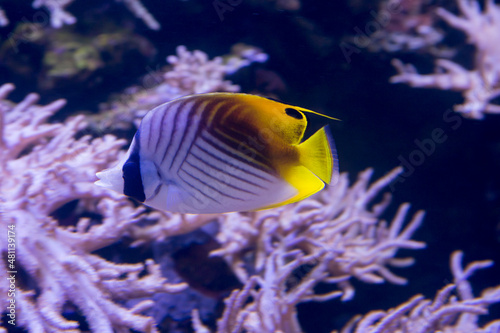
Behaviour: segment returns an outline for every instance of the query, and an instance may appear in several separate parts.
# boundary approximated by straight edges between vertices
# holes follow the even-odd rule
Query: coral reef
[[[225,258],[242,282],[248,281],[248,274],[241,269],[249,265],[244,259],[249,248],[254,248],[252,272],[264,273],[265,261],[278,255],[288,257],[289,261],[316,262],[325,264],[320,275],[330,282],[341,277],[355,277],[367,283],[380,283],[385,280],[398,284],[404,284],[406,280],[392,274],[386,267],[391,265],[401,267],[411,265],[411,260],[393,258],[399,248],[419,249],[424,247],[423,243],[410,240],[411,236],[423,219],[423,210],[416,213],[406,228],[402,230],[406,214],[409,208],[409,204],[402,205],[391,224],[379,219],[390,202],[391,196],[387,193],[380,202],[372,203],[373,198],[379,193],[403,171],[398,167],[370,186],[369,180],[374,170],[369,169],[359,174],[358,180],[350,187],[346,173],[342,174],[337,184],[327,189],[310,199],[304,200],[296,204],[269,210],[241,215],[228,214],[220,217],[221,232],[216,236],[221,248],[211,254]],[[338,285],[342,290],[342,299],[347,300],[352,298],[354,290],[346,280]],[[311,257],[305,261],[299,257]],[[298,249],[302,253],[294,253]]]
[[[385,1],[381,1],[377,12],[372,10],[370,13],[372,20],[365,24],[365,31],[355,27],[357,35],[348,39],[358,47],[366,47],[369,51],[374,52],[386,51],[387,52],[408,52],[418,50],[427,50],[432,54],[439,55],[445,51],[434,46],[444,38],[444,33],[439,29],[435,28],[434,25],[436,18],[431,12],[429,4],[424,1],[416,1],[410,0],[394,1],[389,0]]]
[[[410,64],[405,64],[396,58],[392,61],[399,73],[389,80],[394,83],[406,83],[413,87],[423,87],[457,91],[461,92],[465,100],[463,104],[454,106],[455,111],[459,112],[466,117],[474,119],[482,119],[486,113],[500,113],[500,105],[491,102],[500,95],[500,69],[499,65],[500,55],[500,49],[497,43],[491,43],[498,38],[500,29],[500,5],[495,4],[493,0],[486,0],[484,11],[476,0],[457,0],[460,11],[460,16],[451,13],[443,8],[439,8],[435,13],[452,27],[463,31],[467,36],[467,41],[474,46],[474,69],[468,69],[457,63],[446,59],[440,59],[436,61],[436,69],[434,74],[419,74],[414,66]]]
[[[371,203],[375,194],[395,178],[401,170],[396,169],[368,187],[371,169],[359,175],[358,181],[349,188],[346,174],[341,175],[339,186],[327,190],[312,198],[288,207],[255,213],[228,215],[220,221],[222,227],[217,237],[222,249],[215,250],[210,254],[224,257],[245,284],[241,290],[235,290],[225,301],[225,310],[218,323],[216,332],[302,332],[297,316],[296,305],[301,302],[314,301],[324,301],[338,297],[346,301],[354,297],[354,290],[348,280],[353,277],[368,283],[381,283],[385,281],[398,284],[405,284],[406,280],[391,273],[385,266],[390,265],[401,267],[412,265],[412,258],[393,258],[399,248],[421,249],[425,244],[408,239],[423,220],[423,212],[417,212],[406,227],[401,231],[409,206],[403,203],[390,225],[376,219],[387,207],[390,199],[388,195],[379,203]],[[455,283],[445,286],[438,294],[433,302],[418,295],[394,309],[387,311],[374,311],[362,318],[356,317],[342,329],[342,333],[355,332],[359,333],[382,332],[431,333],[438,329],[444,332],[495,332],[500,328],[498,320],[490,322],[482,328],[478,328],[478,316],[487,313],[487,305],[500,302],[500,286],[484,290],[480,297],[474,299],[468,279],[478,269],[492,266],[492,261],[475,262],[462,269],[461,264],[462,253],[458,251],[452,255],[451,266]],[[207,333],[211,330],[204,325],[194,309],[193,314],[193,326],[197,333]],[[314,287],[320,282],[338,285],[329,292],[321,295],[315,294]],[[456,289],[458,293],[458,298],[449,295]]]
[[[0,70],[4,69],[11,75],[15,76],[20,84],[24,81],[36,86],[37,91],[57,91],[66,98],[70,98],[79,92],[86,89],[89,93],[109,89],[110,82],[114,82],[117,75],[123,75],[125,71],[127,76],[142,75],[144,69],[152,60],[156,54],[156,49],[147,39],[126,27],[122,27],[108,22],[98,30],[87,31],[83,33],[71,27],[66,27],[59,29],[53,29],[45,27],[41,24],[28,22],[22,22],[17,24],[15,28],[8,36],[6,40],[0,43]]]
[[[324,301],[338,297],[345,301],[353,298],[354,290],[348,279],[355,278],[367,283],[381,283],[385,281],[397,284],[405,284],[407,280],[390,272],[387,266],[407,267],[413,263],[412,258],[394,258],[399,248],[419,249],[425,246],[422,242],[409,240],[413,233],[420,225],[424,215],[422,211],[416,213],[406,227],[402,228],[410,205],[403,204],[390,224],[379,218],[390,202],[390,195],[386,194],[380,202],[371,201],[402,171],[398,168],[369,186],[372,170],[367,170],[359,175],[358,180],[350,187],[346,174],[342,174],[337,185],[299,203],[261,212],[227,214],[219,218],[220,231],[216,238],[221,245],[220,249],[212,251],[211,255],[224,257],[245,286],[240,290],[235,290],[225,302],[225,311],[218,323],[217,332],[298,332],[302,331],[297,319],[296,304],[309,301]],[[325,294],[315,294],[314,287],[321,282],[338,286]],[[194,325],[198,333],[208,330],[201,322],[194,311]]]
[[[148,74],[142,79],[142,85],[128,88],[125,93],[114,97],[110,102],[101,105],[101,112],[91,119],[91,127],[100,132],[107,129],[129,129],[135,122],[136,128],[141,119],[149,110],[158,105],[185,95],[218,91],[238,92],[240,87],[225,79],[226,75],[231,74],[254,62],[263,62],[267,61],[267,55],[257,48],[242,44],[234,49],[232,53],[223,57],[216,57],[211,59],[203,52],[198,50],[190,51],[184,46],[177,46],[176,55],[167,56],[166,60],[171,66],[163,69],[149,70]]]
[[[76,0],[34,0],[32,4],[33,8],[46,8],[50,13],[50,22],[52,27],[59,28],[68,24],[73,24],[76,22],[76,18],[65,8]],[[160,29],[161,26],[139,0],[115,0],[118,2],[123,2],[128,9],[138,18],[142,20],[150,29],[156,30]]]
[[[106,167],[118,157],[124,142],[110,135],[92,140],[87,134],[75,140],[75,135],[86,126],[83,115],[68,119],[65,123],[48,124],[46,120],[65,105],[62,99],[45,106],[34,105],[38,99],[37,94],[30,94],[17,105],[5,100],[7,94],[15,88],[7,83],[0,88],[0,171],[2,178],[0,185],[0,226],[4,236],[10,228],[14,235],[15,252],[7,241],[7,237],[2,237],[0,243],[1,253],[15,254],[7,269],[7,261],[2,261],[0,292],[6,296],[9,288],[7,271],[12,271],[16,279],[15,288],[15,306],[19,326],[27,328],[30,332],[60,332],[73,331],[79,327],[79,322],[64,318],[62,312],[72,307],[78,308],[93,331],[100,332],[126,331],[130,328],[139,331],[155,331],[153,319],[140,314],[153,304],[147,299],[128,309],[121,305],[122,300],[147,296],[160,292],[174,292],[185,288],[185,284],[170,285],[160,274],[159,269],[152,261],[133,264],[112,263],[92,253],[121,239],[131,225],[145,209],[107,191],[103,191],[93,185],[96,171]],[[55,217],[70,202],[77,202],[75,221],[67,222],[67,227]],[[6,310],[10,300],[3,296],[0,305]]]
[[[434,300],[424,299],[423,295],[416,295],[406,302],[393,309],[386,311],[373,311],[362,317],[358,316],[352,319],[348,325],[342,329],[340,333],[372,333],[376,332],[381,333],[403,332],[412,333],[430,333],[439,331],[445,333],[492,333],[500,331],[500,320],[494,320],[480,327],[478,323],[479,316],[486,314],[489,305],[500,302],[500,285],[495,287],[483,290],[480,297],[474,297],[471,284],[468,280],[477,270],[491,266],[493,262],[488,260],[472,262],[463,269],[461,264],[463,255],[462,251],[456,251],[451,255],[450,266],[453,276],[453,283],[447,285],[437,292]],[[456,290],[457,296],[451,294]]]
[[[0,87],[1,127],[1,173],[5,177],[1,184],[0,208],[1,228],[6,232],[9,227],[15,231],[15,256],[11,268],[16,270],[16,306],[19,325],[33,331],[69,331],[81,328],[79,322],[65,318],[62,314],[74,306],[83,315],[91,330],[102,332],[134,330],[148,332],[156,330],[153,318],[140,314],[153,305],[150,295],[161,292],[176,292],[186,288],[185,284],[169,284],[161,274],[158,266],[151,259],[141,263],[118,263],[107,260],[94,252],[127,237],[131,239],[135,247],[171,236],[188,232],[216,219],[221,226],[216,238],[221,246],[211,254],[223,257],[246,285],[241,291],[234,291],[228,302],[235,302],[241,306],[248,293],[254,293],[254,303],[241,309],[237,306],[228,306],[220,325],[241,325],[269,331],[280,328],[298,329],[295,306],[300,302],[311,300],[320,301],[336,297],[353,298],[354,290],[348,281],[352,276],[369,283],[379,283],[385,280],[400,284],[406,281],[387,270],[386,265],[409,266],[413,260],[393,258],[399,248],[421,249],[424,244],[409,239],[422,220],[423,213],[419,211],[405,229],[401,230],[409,205],[403,205],[390,225],[379,218],[391,199],[387,193],[378,204],[371,201],[401,170],[397,169],[368,187],[371,170],[362,173],[356,183],[350,187],[346,173],[341,175],[338,185],[300,203],[261,212],[214,215],[184,215],[149,211],[120,196],[94,186],[95,172],[118,159],[124,142],[111,135],[93,139],[84,134],[86,125],[83,115],[70,118],[63,123],[47,123],[47,119],[64,106],[62,99],[45,106],[35,106],[38,97],[32,93],[17,105],[5,99],[14,86],[7,84]],[[325,295],[315,295],[313,288],[319,282],[334,284],[339,288]],[[0,291],[6,294],[9,287],[6,274],[8,261],[3,261]],[[272,318],[265,305],[280,300],[280,318]],[[122,301],[137,298],[143,299],[131,308],[123,307]],[[244,320],[234,320],[240,311],[247,313]],[[7,253],[9,244],[1,240],[2,252]],[[6,310],[9,300],[4,299],[1,304]]]
[[[397,194],[430,210],[427,218],[429,228],[412,241],[424,218],[424,211],[414,210],[407,203],[391,207],[392,193],[387,188],[404,170],[396,168],[378,180],[371,181],[374,172],[370,167],[356,176],[343,172],[335,185],[292,205],[259,212],[236,212],[222,215],[184,215],[154,210],[94,185],[95,173],[114,164],[123,156],[135,126],[149,109],[186,94],[240,90],[259,94],[264,92],[255,78],[232,75],[244,66],[252,76],[257,70],[276,73],[275,85],[287,86],[274,96],[326,113],[333,109],[343,120],[336,134],[343,168],[356,171],[371,165],[388,169],[412,135],[425,135],[427,129],[438,124],[427,123],[418,129],[412,117],[425,122],[417,112],[400,113],[406,96],[393,96],[394,88],[379,80],[387,75],[386,52],[397,52],[409,63],[425,54],[431,59],[439,58],[435,74],[418,74],[416,67],[393,60],[399,73],[391,82],[459,91],[466,99],[455,111],[479,120],[487,114],[499,112],[498,47],[494,42],[500,27],[500,5],[488,0],[457,0],[458,12],[450,1],[390,0],[350,0],[345,2],[304,2],[299,0],[200,0],[158,3],[138,0],[88,1],[46,0],[0,2],[0,333],[12,330],[11,320],[20,332],[318,332],[304,316],[310,309],[321,309],[315,320],[329,320],[322,330],[340,329],[353,314],[367,313],[354,318],[341,330],[342,333],[500,332],[498,280],[481,284],[470,278],[479,269],[492,266],[492,261],[473,262],[464,268],[461,263],[462,252],[455,252],[451,258],[452,282],[435,279],[442,267],[436,258],[456,246],[480,259],[486,251],[497,254],[498,235],[493,232],[498,222],[489,207],[498,207],[498,138],[486,126],[493,121],[472,124],[471,136],[447,133],[452,148],[432,149],[422,162],[425,166],[405,174],[408,180]],[[404,289],[410,296],[415,286],[423,283],[433,291],[374,307],[362,291],[385,292],[371,284],[407,285]],[[364,63],[345,65],[336,43],[368,17],[364,27],[350,40],[359,49],[348,48],[346,52],[361,53],[361,48],[381,54],[365,53]],[[429,248],[418,253],[425,268],[425,279],[405,268],[414,264],[413,250]],[[154,54],[168,55],[178,45],[176,54],[166,57],[165,65],[153,66]],[[210,55],[233,47],[231,54],[213,58],[196,49],[210,50]],[[223,23],[214,4],[222,4],[230,11]],[[453,151],[446,157],[461,155],[444,166],[441,151]],[[450,48],[463,31],[469,42]],[[371,308],[390,309],[371,311],[358,309],[360,303],[370,303]],[[135,24],[130,19],[128,10],[147,25]],[[340,315],[330,312],[329,305],[347,310]],[[43,105],[37,105],[40,97],[30,91],[43,91]],[[151,13],[162,20],[162,34],[153,31],[161,28]],[[415,101],[412,110],[428,104]],[[69,101],[46,102],[62,96]],[[321,306],[304,302],[329,302]],[[254,43],[267,51],[240,42]],[[111,9],[124,9],[109,16]],[[263,65],[270,53],[272,61]]]

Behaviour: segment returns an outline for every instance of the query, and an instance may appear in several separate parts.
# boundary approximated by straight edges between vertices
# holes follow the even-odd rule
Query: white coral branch
[[[394,332],[409,333],[430,333],[439,331],[445,333],[468,333],[472,332],[479,333],[496,332],[500,327],[500,320],[491,321],[481,328],[478,324],[478,316],[487,314],[487,307],[491,304],[500,302],[500,286],[484,290],[480,297],[474,298],[468,278],[478,270],[491,266],[492,261],[477,261],[470,264],[463,270],[461,263],[463,252],[455,251],[451,256],[450,265],[454,278],[454,283],[446,286],[438,291],[433,301],[426,299],[420,295],[415,296],[406,302],[393,309],[386,311],[373,311],[362,317],[358,316],[352,319],[340,332],[345,333],[390,333]],[[451,293],[458,288],[458,299]]]
[[[500,105],[491,102],[500,95],[500,44],[490,42],[498,39],[500,28],[500,5],[496,5],[493,0],[487,0],[483,12],[477,0],[457,0],[461,16],[453,14],[443,8],[437,9],[437,14],[451,26],[466,33],[469,43],[475,46],[475,55],[474,68],[470,70],[466,69],[454,62],[444,59],[437,60],[435,73],[429,74],[419,74],[413,65],[404,65],[401,61],[394,59],[393,64],[399,73],[389,80],[394,83],[406,83],[414,87],[423,87],[457,91],[461,92],[465,100],[463,104],[455,106],[455,111],[462,113],[466,117],[477,119],[482,119],[486,113],[500,113]]]
[[[47,119],[64,106],[65,102],[60,100],[45,106],[37,106],[38,96],[32,93],[17,105],[6,100],[7,94],[14,89],[13,85],[7,84],[0,87],[0,171],[2,178],[0,185],[0,227],[6,236],[8,227],[15,230],[16,258],[13,270],[20,270],[21,266],[27,273],[27,283],[23,286],[18,285],[16,302],[19,325],[35,332],[78,332],[79,322],[65,319],[62,314],[68,306],[77,307],[93,331],[108,332],[133,330],[144,332],[156,332],[154,319],[140,313],[153,304],[150,300],[144,300],[129,310],[118,302],[124,299],[147,297],[159,292],[176,292],[186,287],[186,284],[170,284],[161,276],[159,267],[151,261],[135,264],[118,264],[104,260],[93,252],[121,239],[141,217],[147,218],[142,207],[137,207],[125,198],[94,186],[96,171],[107,167],[119,158],[124,141],[110,135],[95,139],[85,135],[75,140],[75,135],[86,126],[83,116],[72,117],[64,123],[46,124]],[[77,201],[78,209],[102,216],[102,221],[76,217],[75,226],[62,227],[53,215],[69,201]],[[7,270],[5,266],[0,273],[0,292],[5,296],[9,287],[5,282]],[[6,254],[8,246],[6,239],[0,238],[0,249]],[[0,304],[5,310],[7,298],[0,299]],[[37,289],[40,294],[36,296],[30,288]]]
[[[325,190],[310,198],[297,203],[265,211],[227,214],[219,217],[220,229],[217,239],[222,246],[210,254],[224,257],[236,274],[245,284],[242,290],[234,291],[225,302],[226,306],[222,317],[218,323],[218,332],[301,332],[296,307],[298,303],[310,301],[324,301],[339,297],[346,301],[354,296],[354,288],[347,282],[352,276],[369,283],[380,283],[386,281],[399,284],[407,283],[405,279],[394,274],[387,267],[391,265],[402,267],[410,265],[414,262],[408,259],[395,259],[396,251],[401,248],[418,249],[425,247],[424,243],[409,239],[420,225],[424,215],[423,211],[416,212],[410,222],[403,228],[410,207],[407,203],[402,205],[389,225],[379,218],[389,203],[390,196],[384,196],[380,202],[372,203],[378,194],[403,171],[397,168],[370,185],[371,169],[364,171],[353,185],[349,186],[346,174],[342,174],[338,184]],[[317,294],[313,288],[320,282],[333,284],[339,287],[325,294]],[[206,332],[207,328],[196,318],[195,325],[197,332]]]
[[[33,8],[38,8],[45,7],[50,13],[51,26],[55,28],[59,28],[66,24],[69,25],[73,24],[77,21],[76,17],[66,10],[66,7],[76,0],[34,0],[32,4]],[[140,19],[152,30],[159,30],[161,26],[157,20],[153,16],[139,0],[115,0],[118,2],[124,2],[126,6],[136,17]],[[0,8],[0,27],[2,22],[1,17],[2,12]]]

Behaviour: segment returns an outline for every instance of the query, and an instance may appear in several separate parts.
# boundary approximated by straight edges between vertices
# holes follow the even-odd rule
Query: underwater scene
[[[500,2],[481,0],[0,0],[0,303],[0,332],[45,332],[300,333],[500,333]]]

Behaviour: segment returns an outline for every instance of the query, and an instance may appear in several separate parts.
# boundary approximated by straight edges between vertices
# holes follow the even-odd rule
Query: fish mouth
[[[123,184],[124,182],[122,176],[121,168],[115,167],[116,168],[106,169],[96,173],[98,180],[93,183],[96,185],[105,188],[111,189],[118,192],[123,192]]]
[[[94,184],[105,188],[109,188],[111,185],[110,181],[109,183],[109,178],[108,173],[109,175],[109,170],[103,170],[105,171],[97,172],[96,175],[98,179],[98,180],[94,182]]]

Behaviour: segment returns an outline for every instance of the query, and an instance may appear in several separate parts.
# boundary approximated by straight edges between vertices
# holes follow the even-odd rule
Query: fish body
[[[257,210],[279,206],[301,200],[322,189],[326,185],[336,181],[338,174],[338,164],[335,147],[327,126],[322,128],[305,141],[301,142],[308,123],[304,113],[316,113],[309,110],[253,95],[233,93],[210,93],[183,97],[161,105],[148,112],[142,121],[126,155],[114,168],[97,173],[99,180],[96,184],[124,194],[157,209],[183,213],[218,213]]]

